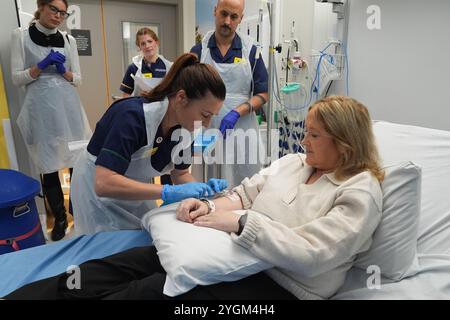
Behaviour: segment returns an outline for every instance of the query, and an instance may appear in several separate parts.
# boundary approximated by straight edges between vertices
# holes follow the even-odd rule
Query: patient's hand
[[[240,215],[237,214],[231,211],[216,211],[216,212],[198,217],[194,222],[194,225],[203,227],[207,227],[231,233],[232,232],[238,232],[239,228],[239,221]]]
[[[186,222],[191,223],[197,218],[204,215],[207,215],[208,211],[208,206],[203,202],[197,199],[190,198],[182,201],[178,207],[176,211],[176,216],[178,220]]]

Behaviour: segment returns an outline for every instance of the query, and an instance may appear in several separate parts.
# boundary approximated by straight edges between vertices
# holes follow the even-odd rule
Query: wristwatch
[[[208,214],[213,213],[215,210],[215,203],[212,201],[206,198],[200,198],[199,200],[203,202],[207,205],[208,209],[207,215]]]
[[[239,225],[238,232],[235,234],[239,235],[241,234],[245,226],[247,219],[247,214],[243,214],[239,219],[238,224],[239,222]]]

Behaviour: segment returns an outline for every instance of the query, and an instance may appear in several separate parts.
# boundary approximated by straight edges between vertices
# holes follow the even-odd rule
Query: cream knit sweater
[[[235,190],[240,196],[248,215],[245,227],[240,236],[232,233],[232,240],[249,250],[258,257],[277,267],[267,271],[268,275],[275,281],[300,299],[314,299],[329,298],[343,285],[347,273],[358,253],[368,250],[372,241],[372,236],[381,219],[382,205],[382,194],[380,185],[377,179],[367,172],[361,173],[345,181],[338,181],[333,173],[324,175],[312,185],[305,184],[314,169],[305,163],[305,156],[300,154],[284,156],[251,178],[246,178]]]

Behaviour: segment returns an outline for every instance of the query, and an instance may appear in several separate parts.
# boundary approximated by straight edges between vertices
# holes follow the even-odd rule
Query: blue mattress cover
[[[49,244],[27,249],[12,253],[0,255],[0,298],[15,290],[27,284],[62,273],[67,271],[68,267],[74,265],[79,265],[84,262],[89,260],[102,258],[135,247],[150,245],[152,241],[150,236],[147,231],[137,230],[103,232],[87,236],[82,236],[72,239]]]

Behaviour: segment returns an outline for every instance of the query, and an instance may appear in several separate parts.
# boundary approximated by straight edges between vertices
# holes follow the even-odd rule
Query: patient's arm
[[[212,228],[230,233],[237,233],[239,230],[239,221],[240,215],[234,212],[228,211],[217,211],[213,213],[199,217],[194,221],[194,225],[204,227]]]
[[[193,223],[195,219],[201,216],[208,214],[208,208],[207,204],[197,199],[190,198],[182,201],[177,209],[177,219],[186,222]],[[239,210],[243,209],[243,205],[241,200],[239,196],[235,193],[231,191],[225,196],[220,197],[213,200],[217,211],[228,211]]]
[[[244,209],[243,207],[242,200],[238,193],[234,191],[229,191],[224,195],[213,200],[212,200],[214,203],[217,211],[225,211],[240,210]]]
[[[213,201],[218,212],[248,209],[252,207],[254,201],[263,188],[269,176],[276,175],[282,166],[282,158],[274,162],[270,167],[263,169],[252,177],[244,179],[239,186],[235,187],[232,191],[228,192],[225,196],[214,199]],[[208,205],[197,199],[187,199],[182,201],[177,210],[177,219],[187,222],[193,223],[195,219],[208,213]]]

